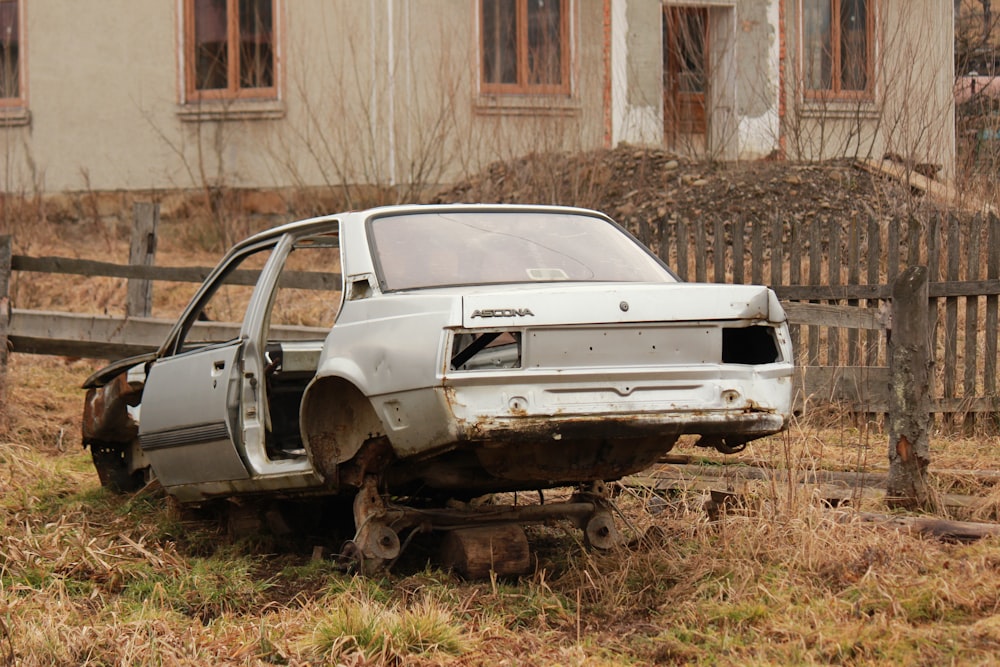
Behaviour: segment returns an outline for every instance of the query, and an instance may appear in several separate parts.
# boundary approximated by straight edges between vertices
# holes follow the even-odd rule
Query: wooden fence
[[[884,413],[888,408],[889,384],[885,340],[891,283],[906,265],[921,264],[929,267],[932,365],[932,412],[950,415],[965,414],[970,424],[976,413],[1000,411],[997,382],[998,297],[1000,293],[1000,219],[990,218],[931,217],[926,220],[851,220],[840,226],[817,220],[739,220],[698,226],[682,220],[640,230],[640,234],[685,280],[768,284],[776,290],[789,315],[797,358],[797,391],[800,403],[844,403],[851,412]],[[122,277],[138,283],[157,280],[200,282],[208,275],[208,267],[155,267],[136,248],[156,248],[137,208],[137,228],[145,241],[133,244],[132,265],[52,257],[43,258],[11,255],[9,238],[0,245],[0,305],[0,337],[9,336],[14,352],[116,358],[156,348],[172,323],[141,316],[119,317],[9,309],[8,292],[11,271]],[[130,287],[130,300],[148,298],[148,287]],[[129,313],[148,314],[148,306],[129,306]],[[313,277],[307,273],[300,277],[307,285]]]
[[[769,284],[789,309],[797,361],[804,375],[803,390],[814,399],[826,398],[850,401],[858,412],[884,412],[888,403],[888,378],[884,329],[888,318],[886,305],[894,279],[906,266],[927,265],[930,283],[930,346],[932,357],[932,412],[965,415],[973,423],[975,413],[999,411],[997,370],[998,300],[1000,293],[1000,220],[995,216],[945,216],[932,214],[923,219],[878,218],[854,219],[833,224],[823,219],[717,220],[708,226],[680,220],[652,226],[640,233],[685,280]]]

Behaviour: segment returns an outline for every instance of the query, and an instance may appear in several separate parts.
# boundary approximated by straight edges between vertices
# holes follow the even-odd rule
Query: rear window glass
[[[492,212],[456,211],[411,214],[374,218],[369,221],[369,233],[383,289],[392,290],[468,285],[571,281],[598,282],[674,282],[675,278],[641,245],[617,226],[603,219],[586,215],[542,212]]]

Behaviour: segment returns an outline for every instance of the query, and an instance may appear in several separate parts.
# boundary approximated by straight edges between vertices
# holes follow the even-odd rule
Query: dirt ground
[[[893,182],[875,176],[854,166],[850,160],[805,164],[766,160],[728,164],[696,162],[662,150],[622,146],[612,150],[599,150],[578,154],[531,155],[514,161],[493,163],[481,174],[442,191],[433,198],[436,203],[471,202],[536,203],[576,205],[604,211],[648,243],[643,230],[654,228],[659,221],[687,220],[712,228],[717,220],[727,221],[735,218],[768,219],[777,216],[789,221],[838,221],[842,224],[861,216],[887,217],[933,204]]]

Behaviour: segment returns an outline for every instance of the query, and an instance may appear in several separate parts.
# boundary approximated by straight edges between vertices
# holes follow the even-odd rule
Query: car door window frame
[[[200,350],[216,344],[227,344],[247,337],[247,321],[261,285],[261,278],[273,260],[274,252],[282,237],[265,239],[249,246],[232,249],[218,264],[196,293],[159,350],[158,358],[181,355],[196,349]],[[236,270],[250,257],[263,251],[269,251],[271,255],[262,269],[252,293],[250,301],[241,321],[241,327],[237,336],[226,341],[211,341],[191,349],[185,349],[184,344],[203,310],[218,291],[225,283],[227,277]]]

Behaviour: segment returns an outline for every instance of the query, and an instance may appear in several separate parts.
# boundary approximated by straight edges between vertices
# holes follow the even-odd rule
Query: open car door
[[[164,486],[221,481],[248,478],[249,474],[237,450],[238,425],[234,421],[236,414],[234,403],[239,389],[242,341],[236,340],[160,359],[152,364],[145,383],[139,435],[141,448]]]

